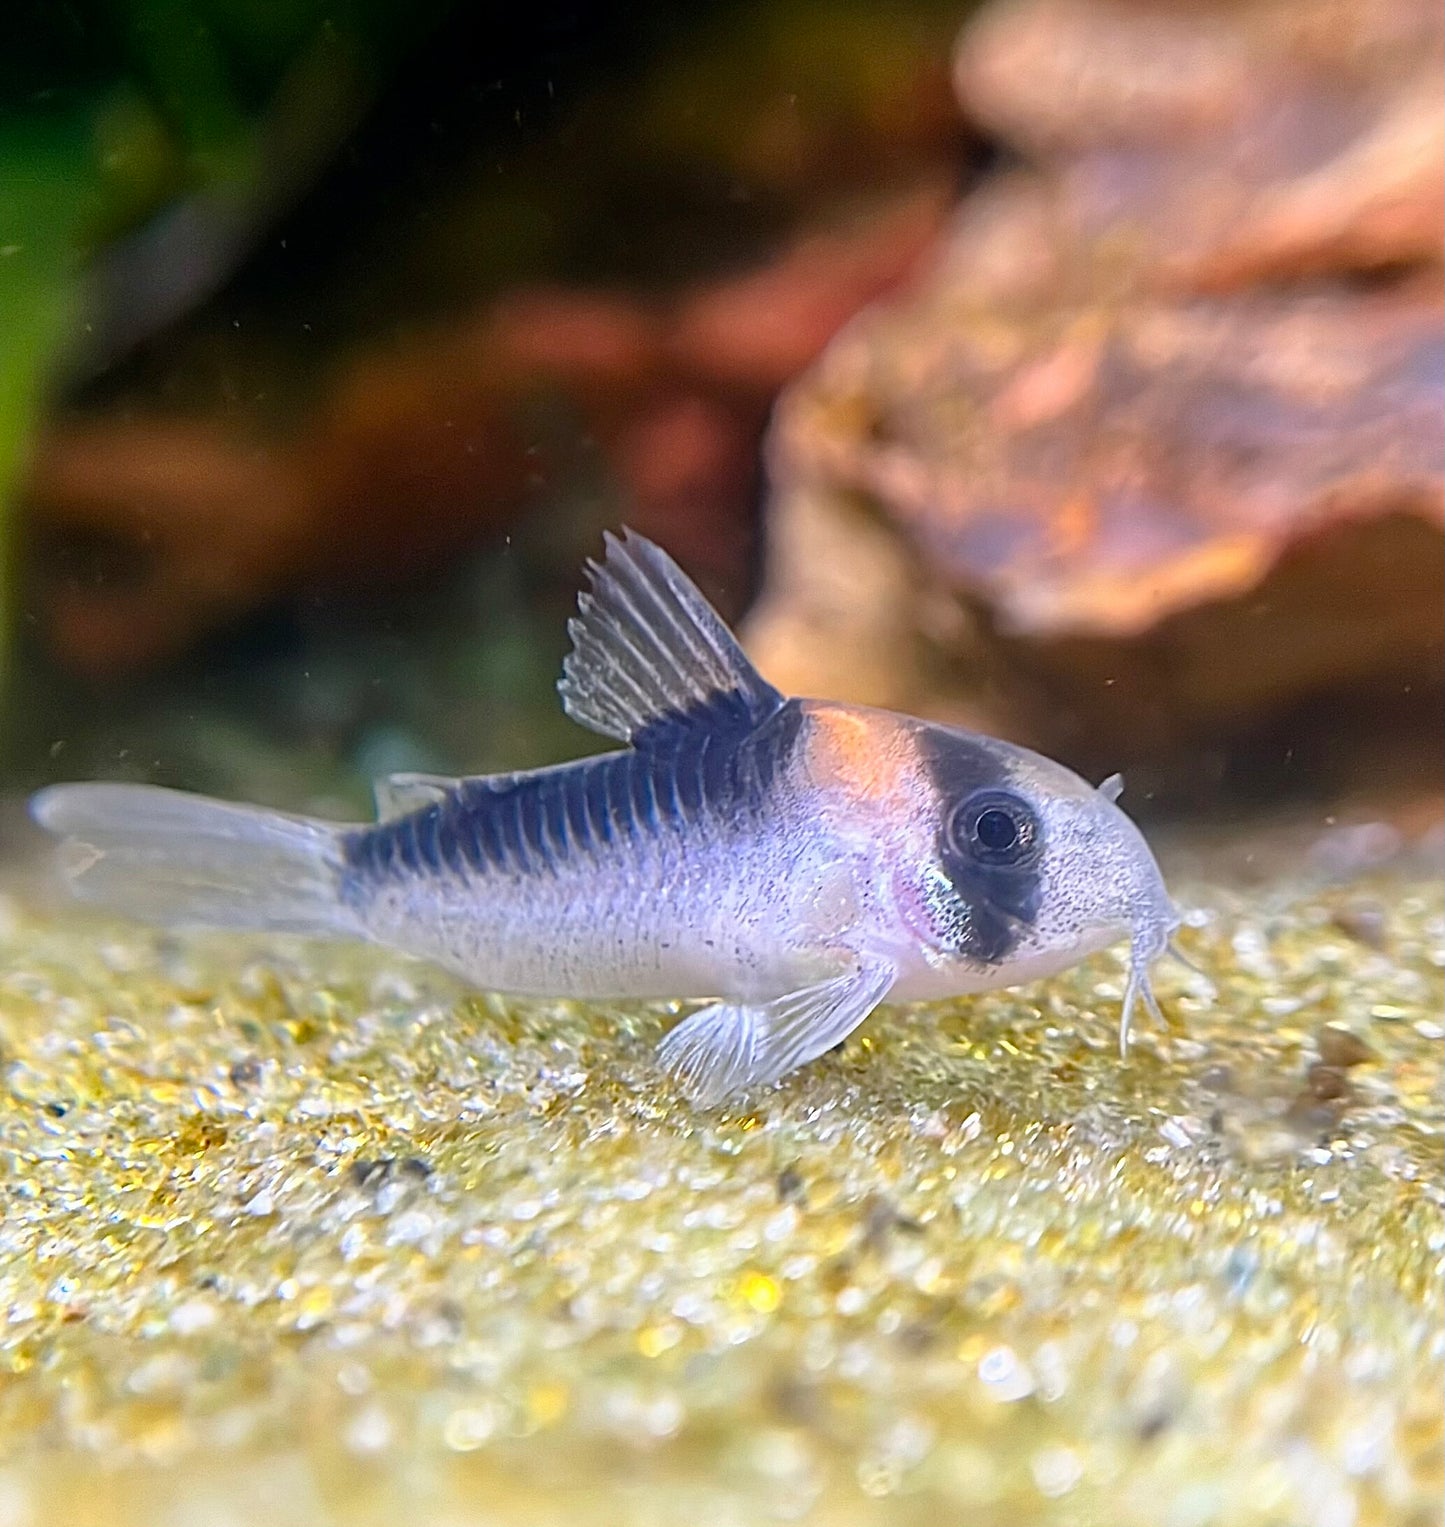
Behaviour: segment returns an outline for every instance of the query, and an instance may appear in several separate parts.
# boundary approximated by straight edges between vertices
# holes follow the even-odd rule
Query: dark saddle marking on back
[[[801,721],[800,708],[789,703],[759,728],[753,726],[749,707],[738,696],[718,695],[700,716],[663,717],[639,734],[632,747],[552,769],[465,780],[446,797],[393,820],[353,831],[343,841],[345,862],[356,889],[401,877],[548,873],[583,856],[598,857],[622,842],[684,829],[704,815],[733,824],[765,814],[774,781],[791,756]]]

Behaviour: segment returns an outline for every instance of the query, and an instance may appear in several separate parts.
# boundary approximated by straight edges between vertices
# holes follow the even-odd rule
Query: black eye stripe
[[[941,928],[942,948],[981,966],[1003,963],[1026,937],[1038,914],[1042,892],[1043,831],[1033,818],[1032,846],[1019,863],[998,862],[955,836],[961,807],[985,808],[989,795],[1012,806],[1028,804],[1010,785],[1007,748],[988,739],[940,727],[920,728],[920,753],[937,793],[940,810],[936,841],[938,863],[948,880],[953,921],[945,932]]]

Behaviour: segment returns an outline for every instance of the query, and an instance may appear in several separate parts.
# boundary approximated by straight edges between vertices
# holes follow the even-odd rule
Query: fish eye
[[[955,811],[951,827],[951,837],[958,848],[978,862],[991,865],[1018,866],[1035,858],[1041,845],[1038,819],[1025,801],[1008,792],[990,790],[977,792],[964,801]]]

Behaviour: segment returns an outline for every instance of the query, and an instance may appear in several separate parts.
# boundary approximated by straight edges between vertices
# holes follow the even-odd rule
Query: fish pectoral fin
[[[390,821],[442,800],[460,785],[460,780],[431,774],[407,772],[382,777],[372,781],[378,823]]]
[[[691,1100],[702,1107],[716,1104],[740,1089],[771,1083],[832,1048],[856,1028],[882,999],[897,977],[891,962],[869,959],[826,981],[797,990],[764,1003],[710,1005],[689,1016],[663,1039],[658,1051],[661,1064],[676,1077]]]
[[[607,534],[603,562],[588,562],[593,587],[579,596],[579,613],[567,626],[572,643],[558,687],[567,715],[590,730],[626,742],[638,742],[658,723],[725,724],[750,730],[775,713],[784,703],[781,694],[758,674],[719,615],[671,558],[645,537],[626,531],[622,538]]]

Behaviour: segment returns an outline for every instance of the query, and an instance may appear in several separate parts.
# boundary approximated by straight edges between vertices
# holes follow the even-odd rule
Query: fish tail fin
[[[324,936],[358,937],[362,934],[356,915],[343,898],[342,826],[251,806],[228,803],[185,792],[134,784],[95,783],[52,786],[31,801],[32,816],[60,841],[60,866],[73,896],[140,921],[166,926],[288,932]]]

